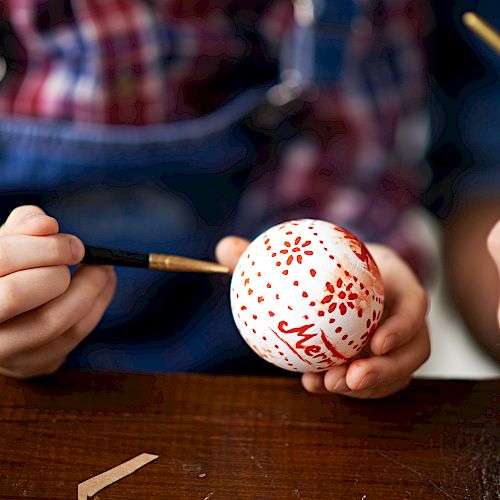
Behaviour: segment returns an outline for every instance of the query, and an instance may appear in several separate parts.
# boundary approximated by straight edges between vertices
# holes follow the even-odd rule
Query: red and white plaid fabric
[[[200,113],[192,98],[186,98],[185,87],[189,83],[191,96],[227,65],[233,64],[243,57],[248,48],[227,8],[231,2],[206,1],[196,2],[153,0],[6,0],[0,13],[2,18],[4,56],[8,60],[7,73],[0,90],[0,113],[33,116],[82,122],[143,125],[196,116]],[[248,9],[248,22],[267,27],[267,35],[276,40],[280,38],[289,18],[290,6],[285,2],[257,2],[257,10]]]

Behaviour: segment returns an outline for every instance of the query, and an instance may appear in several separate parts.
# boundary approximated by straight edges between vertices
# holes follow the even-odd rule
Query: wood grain
[[[159,459],[100,492],[98,499],[295,499],[497,499],[500,495],[499,381],[466,382],[450,381],[416,381],[406,390],[386,400],[360,401],[338,396],[316,396],[305,393],[297,379],[193,375],[141,375],[63,372],[54,377],[28,382],[0,378],[0,499],[75,499],[79,483],[143,452],[159,455]]]

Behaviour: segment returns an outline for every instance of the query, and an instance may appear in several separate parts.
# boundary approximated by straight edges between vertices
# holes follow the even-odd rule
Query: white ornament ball
[[[376,328],[383,312],[384,294],[383,285],[377,265],[364,244],[348,231],[329,222],[310,219],[303,219],[283,223],[269,229],[253,240],[239,260],[231,280],[231,308],[236,325],[243,338],[260,357],[283,369],[300,372],[320,372],[344,363],[359,354]]]

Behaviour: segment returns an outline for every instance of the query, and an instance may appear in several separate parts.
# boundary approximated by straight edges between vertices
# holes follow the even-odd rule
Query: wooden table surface
[[[185,375],[141,375],[63,372],[54,377],[23,383],[0,377],[0,499],[75,499],[78,484],[143,452],[159,455],[159,459],[98,493],[95,499],[274,499],[450,499],[498,499],[500,495],[499,381],[466,382],[421,380],[413,382],[407,390],[385,400],[363,401],[336,396],[317,396],[306,393],[295,378],[281,378]]]

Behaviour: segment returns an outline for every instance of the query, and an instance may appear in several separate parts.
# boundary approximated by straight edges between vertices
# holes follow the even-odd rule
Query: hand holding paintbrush
[[[0,375],[23,378],[54,372],[64,361],[66,356],[96,327],[113,298],[116,286],[116,277],[112,265],[140,267],[172,271],[229,273],[229,269],[216,263],[199,261],[182,257],[157,254],[144,254],[84,246],[80,240],[74,236],[60,233],[57,221],[35,206],[23,206],[14,209],[0,229]],[[83,262],[96,265],[81,265],[71,276],[69,268]]]

